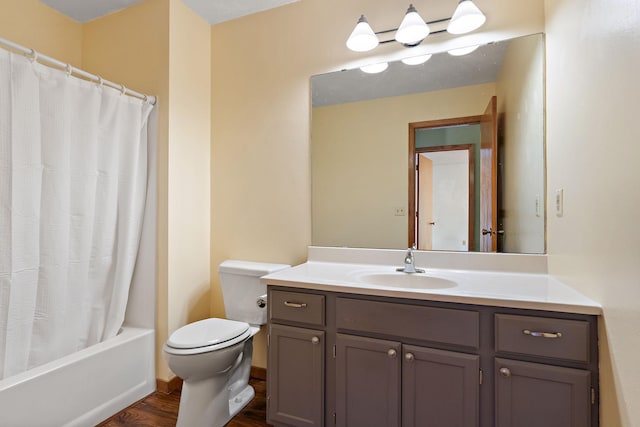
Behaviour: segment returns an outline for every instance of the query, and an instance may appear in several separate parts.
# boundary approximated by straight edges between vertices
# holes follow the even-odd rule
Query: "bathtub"
[[[155,387],[154,344],[154,329],[123,327],[117,336],[73,354],[0,381],[0,426],[7,427],[84,427],[93,426],[154,391]]]

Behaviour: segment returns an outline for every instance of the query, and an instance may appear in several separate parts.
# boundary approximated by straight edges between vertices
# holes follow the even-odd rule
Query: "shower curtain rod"
[[[66,71],[70,75],[75,74],[94,82],[119,90],[124,94],[141,99],[155,106],[156,100],[155,96],[149,96],[132,90],[127,88],[123,85],[114,83],[110,81],[106,80],[99,76],[92,74],[50,57],[39,53],[33,49],[27,48],[0,37],[0,45],[3,45],[21,53],[33,60],[42,63],[46,63]]]

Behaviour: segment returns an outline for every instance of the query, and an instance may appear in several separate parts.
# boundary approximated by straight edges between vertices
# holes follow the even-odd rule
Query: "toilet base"
[[[251,385],[247,385],[245,388],[234,397],[229,400],[229,409],[230,417],[233,417],[239,413],[255,396],[255,391]]]
[[[232,397],[227,399],[224,398],[229,396],[228,391],[211,395],[212,385],[212,381],[202,381],[195,384],[183,385],[183,387],[178,415],[177,427],[222,427],[243,409],[255,396],[255,392],[252,386],[247,385],[239,392]]]
[[[252,400],[255,395],[254,389],[249,385],[249,381],[253,348],[253,337],[246,341],[230,348],[219,350],[214,353],[203,353],[200,361],[202,366],[211,366],[214,362],[219,364],[218,369],[219,373],[212,376],[194,380],[185,378],[183,384],[178,414],[177,427],[222,427]],[[197,354],[186,359],[170,358],[169,366],[180,367],[191,367],[198,364]],[[252,329],[252,336],[260,329],[256,327]],[[176,365],[178,361],[185,362],[181,365]],[[200,372],[199,368],[193,370]]]

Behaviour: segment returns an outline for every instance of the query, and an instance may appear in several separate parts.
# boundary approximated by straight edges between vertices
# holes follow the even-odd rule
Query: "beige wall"
[[[0,0],[0,37],[4,38],[64,62],[67,62],[77,67],[82,66],[82,25],[46,6],[37,0]]]
[[[524,37],[512,40],[506,51],[497,82],[497,97],[499,117],[500,149],[502,160],[502,206],[504,238],[504,251],[519,253],[545,253],[545,216],[544,117],[545,92],[544,87],[544,47],[542,38]]]
[[[312,243],[319,246],[348,246],[378,248],[403,248],[408,242],[408,216],[395,216],[395,207],[403,207],[408,213],[408,183],[407,179],[408,153],[408,123],[456,117],[481,115],[496,89],[493,83],[452,89],[313,108],[311,136],[312,212]]]
[[[210,234],[211,204],[210,195],[211,93],[210,26],[179,0],[171,0],[170,5],[170,30],[169,69],[170,103],[169,112],[168,199],[168,248],[169,252],[168,303],[168,334],[158,340],[158,345],[162,344],[173,331],[188,323],[210,317]]]
[[[547,98],[548,214],[548,247],[550,272],[604,305],[604,318],[600,330],[602,427],[640,426],[640,368],[638,353],[640,346],[640,229],[640,170],[637,165],[640,154],[638,115],[640,60],[640,5],[636,0],[602,1],[567,0],[547,0],[545,4],[547,17]],[[564,188],[564,216],[557,218],[553,210],[554,189]]]

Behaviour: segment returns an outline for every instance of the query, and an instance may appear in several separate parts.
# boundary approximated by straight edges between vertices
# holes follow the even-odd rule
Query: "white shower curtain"
[[[116,335],[123,322],[130,284],[138,250],[146,195],[147,173],[147,120],[153,106],[112,89],[68,75],[64,72],[39,64],[19,55],[0,49],[0,379],[7,377],[74,352]]]

